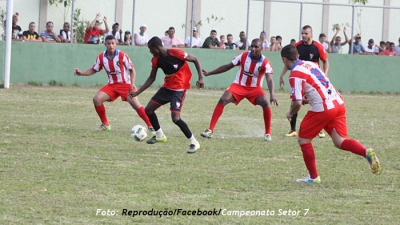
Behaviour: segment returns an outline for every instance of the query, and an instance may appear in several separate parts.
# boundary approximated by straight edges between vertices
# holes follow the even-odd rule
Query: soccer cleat
[[[322,131],[320,131],[318,135],[319,138],[324,138],[325,137],[325,133]]]
[[[306,177],[299,179],[296,180],[296,182],[301,183],[320,183],[321,181],[320,177],[318,175],[315,179],[311,179],[310,176],[311,175],[307,175]]]
[[[213,134],[213,131],[209,129],[206,129],[203,133],[202,131],[200,135],[205,138],[211,138]]]
[[[377,174],[379,173],[380,169],[380,163],[376,154],[374,150],[370,148],[366,150],[366,158],[370,165],[370,167],[372,171],[372,173]]]
[[[265,134],[264,141],[266,142],[270,142],[272,139],[270,134]]]
[[[154,144],[158,142],[167,142],[167,138],[164,134],[164,136],[160,138],[158,138],[155,136],[154,136],[146,141],[147,144]]]
[[[150,127],[149,125],[148,130],[151,135],[156,135],[156,133],[155,129],[151,126]]]
[[[286,135],[286,137],[293,137],[297,136],[297,132],[293,130],[289,131]]]
[[[100,131],[110,131],[111,130],[111,126],[109,125],[107,126],[103,124],[101,124],[99,128]]]
[[[194,143],[196,144],[190,144],[189,146],[189,150],[188,148],[187,153],[192,154],[190,153],[195,153],[200,147],[200,146],[199,142]]]

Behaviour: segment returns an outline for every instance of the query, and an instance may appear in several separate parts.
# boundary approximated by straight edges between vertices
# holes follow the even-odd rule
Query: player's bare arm
[[[287,113],[286,114],[287,119],[290,121],[291,121],[291,119],[295,113],[297,113],[300,109],[302,105],[302,100],[294,100],[296,101],[292,101],[291,106]]]
[[[158,68],[152,68],[150,75],[141,88],[140,88],[134,92],[130,92],[129,96],[132,98],[137,96],[153,84],[156,79],[156,76]]]
[[[234,67],[236,66],[232,64],[232,62],[229,63],[224,65],[223,65],[219,67],[218,68],[208,72],[204,70],[203,69],[203,74],[206,76],[208,76],[222,73],[227,71],[233,68]]]
[[[286,67],[284,67],[281,73],[280,78],[280,88],[283,88],[284,84],[285,84],[284,79],[284,77],[286,73],[288,70]]]
[[[185,59],[190,62],[193,62],[195,65],[196,69],[198,73],[198,81],[196,82],[196,86],[199,88],[203,88],[204,86],[204,82],[202,74],[202,68],[200,63],[198,59],[192,55],[188,54]]]
[[[134,90],[136,91],[137,89],[135,84],[136,80],[136,72],[134,68],[130,69],[129,68],[129,73],[131,81],[131,85],[133,89]]]
[[[100,13],[97,13],[95,18],[88,27],[89,29],[90,30],[94,28],[96,22],[100,17]]]
[[[278,102],[275,96],[274,89],[274,87],[273,74],[269,73],[266,73],[265,76],[266,76],[266,80],[270,94],[270,103],[272,104],[276,104],[274,105],[279,106]]]
[[[346,27],[344,27],[343,32],[343,33],[345,37],[345,40],[342,44],[341,42],[341,46],[346,45],[348,43],[349,43],[348,37],[346,33]]]
[[[328,77],[329,67],[329,62],[330,61],[326,60],[321,62],[323,62],[323,69],[326,76]]]
[[[74,74],[78,76],[90,76],[96,73],[98,71],[96,71],[92,68],[90,68],[84,71],[79,70],[78,68],[74,68]]]

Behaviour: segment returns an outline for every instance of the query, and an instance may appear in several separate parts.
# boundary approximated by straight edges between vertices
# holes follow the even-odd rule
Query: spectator
[[[237,41],[236,42],[237,47],[241,50],[246,50],[246,49],[250,50],[250,43],[247,39],[246,37],[246,33],[243,31],[241,31],[239,35],[239,38],[241,38]],[[247,49],[246,47],[247,45]]]
[[[291,39],[290,44],[293,45],[297,42],[296,41],[295,39]]]
[[[41,38],[43,42],[60,42],[61,40],[54,32],[53,30],[54,26],[53,22],[49,21],[46,24],[46,30],[42,31],[40,34],[40,38]]]
[[[102,30],[100,27],[100,23],[98,19],[100,18],[100,13],[97,13],[95,18],[90,25],[86,28],[84,40],[84,44],[99,44],[100,42],[100,35],[103,35],[109,32],[109,28],[107,22],[107,18],[104,16],[103,20],[105,25],[106,30]]]
[[[278,43],[275,36],[272,36],[270,39],[271,44],[270,45],[270,49],[268,50],[273,51],[281,51],[282,48],[279,42]]]
[[[30,22],[32,23],[29,23],[29,28],[28,30],[23,32],[22,39],[23,41],[34,42],[42,42],[42,40],[43,39],[39,38],[39,34],[35,31],[36,27],[35,23],[34,22]]]
[[[282,37],[279,35],[276,36],[276,41],[279,42],[279,45],[282,46]]]
[[[201,48],[202,44],[202,41],[200,37],[198,37],[198,32],[196,27],[193,27],[192,33],[192,37],[188,36],[185,40],[185,47],[196,48]]]
[[[167,31],[169,30],[165,31],[165,36],[168,36],[169,35],[169,31]]]
[[[233,42],[233,36],[232,34],[228,34],[227,37],[227,42],[225,44],[226,48],[225,46],[226,49],[236,50],[237,48],[236,44],[234,43]]]
[[[21,38],[22,34],[22,30],[20,26],[18,25],[17,25],[19,13],[17,12],[13,15],[12,24],[12,38],[13,42],[15,40],[19,40]],[[6,19],[4,22],[4,29],[6,26]]]
[[[218,40],[217,35],[217,31],[215,30],[211,30],[210,35],[210,36],[206,38],[202,46],[202,48],[216,49],[220,47],[220,42]]]
[[[128,29],[126,32],[125,30],[124,39],[124,45],[128,45],[128,46],[132,44],[131,33]]]
[[[380,48],[379,49],[379,54],[386,50],[386,43],[384,41],[380,41],[380,45],[376,47]]]
[[[116,42],[118,45],[123,44],[122,37],[121,39],[122,35],[122,29],[119,28],[119,23],[115,22],[112,26],[112,30],[108,32],[107,32],[105,36],[107,37],[107,36],[111,35],[115,37]]]
[[[341,42],[341,37],[339,36],[337,36],[340,30],[340,29],[338,26],[336,29],[336,32],[333,37],[330,43],[330,47],[331,49],[330,53],[339,53],[342,45],[343,46],[346,45],[348,43],[349,43],[348,37],[346,33],[346,27],[343,28],[343,33],[345,37],[345,41],[343,42]]]
[[[147,27],[147,25],[145,24],[141,24],[139,30],[140,28],[140,32],[135,32],[134,35],[134,40],[132,44],[134,46],[147,46],[148,41],[148,37],[146,33]]]
[[[392,42],[389,43],[389,48],[379,54],[389,56],[394,56],[396,55],[395,48],[395,44]]]
[[[326,39],[326,35],[323,33],[322,32],[319,36],[319,38],[318,42],[322,45],[323,45],[324,49],[326,52],[331,52],[327,50],[330,48],[329,47],[329,43]]]
[[[400,36],[398,40],[399,45],[397,46],[395,46],[395,50],[396,56],[400,56]]]
[[[260,37],[262,44],[263,51],[264,50],[268,50],[270,46],[269,42],[268,42],[266,33],[267,32],[263,31],[260,33]]]
[[[174,27],[170,27],[168,31],[168,36],[165,36],[161,38],[161,40],[163,44],[163,46],[167,48],[172,47],[176,47],[180,48],[184,47],[184,43],[177,37],[175,37],[175,29]]]
[[[59,37],[62,43],[67,43],[71,42],[71,37],[72,39],[70,28],[70,24],[67,22],[65,22],[63,26],[63,30],[62,28],[60,31]]]
[[[349,54],[351,54],[351,49],[353,49],[353,54],[360,54],[365,52],[365,50],[363,46],[360,42],[361,42],[361,38],[360,34],[358,34],[354,36],[355,41],[352,44],[352,39],[348,42],[350,46],[349,50]]]
[[[374,45],[374,41],[375,40],[371,39],[368,41],[368,45],[364,48],[365,50],[365,54],[372,55],[379,54],[379,48]]]
[[[225,43],[226,39],[225,41],[225,35],[220,35],[220,47],[221,49],[225,49],[226,48]]]

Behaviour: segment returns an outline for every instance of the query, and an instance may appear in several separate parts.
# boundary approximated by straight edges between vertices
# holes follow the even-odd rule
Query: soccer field
[[[277,97],[280,107],[272,106],[272,143],[263,142],[264,127],[261,108],[253,106],[245,100],[237,106],[231,104],[227,106],[216,128],[212,139],[202,139],[199,134],[208,127],[212,112],[223,90],[192,89],[187,92],[182,117],[201,144],[201,148],[194,154],[185,153],[189,142],[170,118],[169,106],[163,106],[156,112],[169,142],[149,145],[144,142],[134,142],[130,136],[130,129],[137,124],[145,125],[126,102],[117,101],[105,104],[112,131],[108,132],[97,131],[100,121],[93,107],[92,98],[99,88],[93,87],[51,87],[13,86],[8,90],[0,89],[0,176],[1,210],[0,224],[269,224],[399,224],[400,218],[399,207],[399,175],[400,95],[376,95],[342,94],[346,101],[349,136],[360,141],[364,146],[374,148],[381,162],[381,175],[373,175],[366,160],[356,155],[335,148],[330,138],[314,139],[314,144],[321,183],[312,185],[295,183],[295,179],[307,174],[300,150],[295,138],[283,137],[290,127],[285,115],[290,103],[288,93],[278,92]],[[139,101],[145,106],[156,89],[149,89],[139,96]],[[299,120],[303,117],[309,106],[304,106],[299,113]],[[209,213],[213,215],[196,215],[199,211]],[[143,215],[159,213],[163,215]]]

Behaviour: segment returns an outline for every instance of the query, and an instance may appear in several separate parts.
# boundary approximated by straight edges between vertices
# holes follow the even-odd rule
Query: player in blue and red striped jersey
[[[254,39],[251,44],[250,51],[244,52],[238,55],[229,63],[221,66],[216,69],[209,72],[203,70],[203,74],[206,76],[223,73],[231,69],[236,66],[240,66],[234,81],[221,97],[215,108],[211,119],[209,128],[202,132],[200,136],[207,138],[211,138],[215,127],[219,119],[223,112],[225,106],[230,103],[238,104],[242,99],[246,98],[254,105],[260,105],[263,110],[265,129],[264,141],[271,141],[271,134],[270,130],[272,114],[268,101],[262,86],[265,75],[270,95],[270,103],[273,104],[278,105],[277,99],[275,98],[272,66],[266,57],[261,54],[262,48],[262,41],[259,39]]]
[[[379,173],[380,167],[379,161],[373,149],[367,149],[356,140],[348,138],[348,129],[346,119],[346,110],[344,100],[325,74],[316,64],[308,61],[299,60],[298,52],[295,46],[291,45],[287,45],[281,51],[282,60],[286,69],[291,70],[289,78],[289,82],[291,89],[291,106],[286,115],[289,121],[292,120],[292,116],[299,111],[303,103],[308,103],[312,106],[301,122],[298,136],[298,140],[309,175],[295,181],[303,183],[320,183],[320,178],[317,171],[314,149],[311,140],[323,129],[330,135],[335,146],[340,149],[348,151],[366,158],[370,165],[371,169],[374,174]]]
[[[93,66],[85,71],[82,71],[77,68],[74,68],[74,74],[80,76],[90,76],[104,69],[108,76],[108,84],[100,89],[93,98],[95,109],[99,116],[102,123],[99,130],[111,130],[111,127],[106,116],[106,111],[103,103],[107,101],[114,101],[120,96],[123,101],[128,101],[132,107],[147,125],[151,133],[155,132],[145,112],[144,108],[140,103],[137,98],[127,98],[127,97],[131,90],[136,90],[135,82],[136,74],[133,64],[127,54],[116,49],[117,43],[114,36],[110,35],[105,38],[105,45],[107,50],[99,54]]]
[[[189,54],[181,49],[175,48],[167,48],[163,47],[161,39],[157,37],[152,37],[148,43],[148,47],[152,55],[154,56],[151,61],[152,70],[149,77],[140,89],[135,92],[130,92],[130,97],[136,97],[150,86],[155,81],[158,69],[161,68],[165,76],[163,85],[151,99],[145,109],[148,116],[156,132],[155,136],[145,141],[149,144],[154,144],[158,142],[166,142],[167,139],[161,128],[155,111],[164,104],[170,103],[170,108],[172,121],[178,126],[190,142],[187,153],[195,153],[200,147],[200,145],[190,130],[188,126],[180,117],[180,113],[182,109],[186,92],[186,90],[190,88],[190,81],[192,77],[192,73],[187,62],[193,62],[198,73],[198,80],[196,83],[197,87],[202,88],[204,85],[201,66],[199,60],[194,56]]]
[[[324,49],[323,45],[312,39],[313,35],[311,26],[307,25],[302,28],[302,40],[294,44],[299,54],[299,59],[316,63],[319,67],[320,63],[318,62],[321,60],[323,63],[323,71],[328,77],[329,65],[328,57]],[[291,130],[285,135],[289,137],[297,136],[296,128],[297,114],[296,112],[290,122]],[[280,87],[282,88],[284,84],[284,76],[287,71],[288,70],[284,67],[282,72],[280,76]],[[325,135],[322,131],[318,133],[319,138],[324,138]]]

